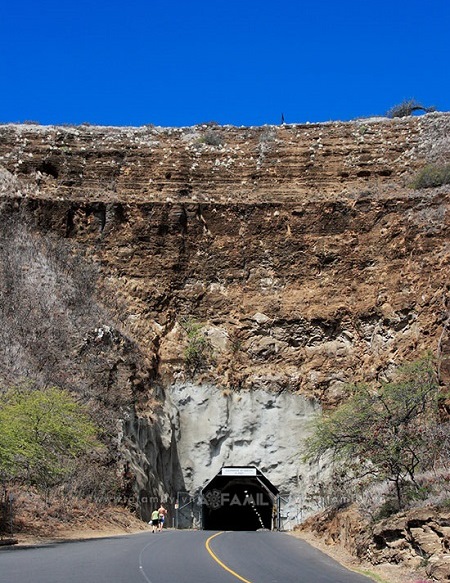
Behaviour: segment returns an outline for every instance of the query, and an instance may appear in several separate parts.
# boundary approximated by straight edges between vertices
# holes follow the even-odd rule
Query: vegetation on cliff
[[[186,319],[182,324],[187,336],[187,344],[184,350],[184,361],[186,369],[189,375],[193,376],[213,362],[213,348],[210,341],[203,332],[201,324],[191,319]]]
[[[349,388],[351,393],[348,400],[332,412],[316,420],[313,434],[307,441],[307,457],[312,460],[330,454],[341,476],[348,476],[363,489],[374,483],[388,483],[394,487],[386,489],[383,504],[384,509],[399,510],[412,500],[426,497],[433,491],[440,490],[443,485],[439,477],[445,479],[440,470],[450,463],[450,427],[440,422],[439,405],[439,388],[431,357],[427,356],[399,369],[394,380],[381,383],[377,386],[359,384]],[[432,472],[436,479],[425,484],[420,478],[426,472]]]
[[[450,164],[432,164],[424,167],[417,175],[412,183],[412,186],[417,189],[438,187],[450,183]]]
[[[391,118],[400,117],[405,117],[410,116],[417,112],[427,113],[435,111],[437,109],[433,106],[425,106],[419,102],[414,99],[407,99],[389,109],[386,115]]]

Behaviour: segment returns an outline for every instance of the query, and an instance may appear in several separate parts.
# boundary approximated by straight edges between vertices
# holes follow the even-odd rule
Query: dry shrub
[[[122,530],[143,528],[143,523],[129,512],[129,510],[110,504],[99,504],[85,499],[74,497],[69,498],[61,492],[54,492],[51,497],[46,498],[36,490],[16,487],[12,490],[14,497],[14,520],[13,529],[14,533],[47,537],[56,537],[61,533],[71,531],[103,530],[116,528]]]
[[[412,187],[416,189],[438,187],[450,183],[450,164],[441,165],[433,164],[434,165],[429,165],[423,168],[415,178],[412,183]]]
[[[409,99],[402,102],[394,106],[386,113],[387,117],[393,118],[398,117],[404,117],[412,115],[414,112],[421,111],[426,112],[424,113],[435,111],[435,106],[428,107],[424,106],[420,103],[414,99]]]

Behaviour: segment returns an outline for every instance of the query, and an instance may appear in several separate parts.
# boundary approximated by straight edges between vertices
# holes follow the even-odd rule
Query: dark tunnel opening
[[[234,531],[241,530],[253,531],[261,529],[272,530],[275,516],[277,489],[255,468],[251,468],[253,475],[243,476],[233,476],[233,471],[237,473],[243,469],[222,468],[221,472],[202,490],[202,520],[203,528],[207,530],[230,530]]]

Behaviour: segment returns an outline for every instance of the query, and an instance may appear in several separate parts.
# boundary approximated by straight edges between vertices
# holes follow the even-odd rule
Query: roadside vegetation
[[[0,474],[3,481],[12,480],[42,488],[46,490],[64,481],[73,470],[77,457],[84,454],[100,445],[97,439],[97,429],[81,406],[67,392],[55,387],[45,387],[39,390],[34,387],[17,387],[9,389],[0,396]]]
[[[34,382],[0,389],[0,533],[17,527],[32,528],[32,523],[37,523],[39,514],[51,516],[54,521],[70,522],[74,510],[79,512],[80,507],[104,506],[120,496],[119,481],[115,471],[108,462],[111,454],[102,442],[101,429],[92,419],[86,407],[67,391],[54,386],[39,387]],[[36,509],[35,518],[24,522],[20,517],[31,503]]]
[[[445,505],[450,504],[450,423],[441,423],[440,408],[440,392],[431,357],[427,356],[399,369],[394,380],[376,385],[356,385],[349,387],[349,397],[346,403],[316,421],[312,435],[306,443],[306,459],[317,461],[321,458],[328,460],[334,469],[329,484],[322,487],[322,497],[328,505],[339,505],[359,499],[366,508],[370,507],[375,516],[388,515],[419,502],[427,501]]]

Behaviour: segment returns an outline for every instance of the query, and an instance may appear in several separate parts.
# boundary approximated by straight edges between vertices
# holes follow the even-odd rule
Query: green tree
[[[71,471],[78,456],[99,445],[96,438],[97,428],[90,420],[85,410],[67,391],[54,387],[47,387],[40,389],[34,387],[10,389],[0,395],[0,476],[5,480],[15,479],[47,489],[61,482]]]
[[[349,400],[333,412],[318,419],[313,432],[306,445],[306,459],[317,459],[326,454],[331,455],[334,461],[357,472],[358,477],[370,475],[374,480],[388,480],[394,483],[398,509],[404,505],[404,496],[406,489],[417,487],[415,478],[418,470],[426,468],[429,458],[429,427],[438,423],[438,388],[430,357],[426,358],[401,368],[395,381],[383,383],[377,389],[364,385],[354,386]]]

